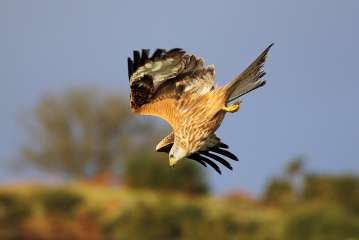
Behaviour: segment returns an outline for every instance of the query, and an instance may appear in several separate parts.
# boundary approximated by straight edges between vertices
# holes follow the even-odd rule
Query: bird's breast
[[[190,98],[185,99],[181,102],[179,102],[177,111],[176,111],[178,122],[176,130],[175,128],[176,139],[183,146],[191,153],[198,151],[205,143],[208,137],[218,128],[224,117],[224,112],[220,110],[223,106],[223,102],[219,99],[214,96],[201,96],[199,97],[190,99]]]

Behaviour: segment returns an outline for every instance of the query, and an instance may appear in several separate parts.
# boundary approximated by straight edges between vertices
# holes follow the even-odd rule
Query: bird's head
[[[187,150],[182,146],[175,142],[172,147],[169,153],[169,165],[172,167],[174,167],[177,162],[182,159],[186,157],[188,154]]]

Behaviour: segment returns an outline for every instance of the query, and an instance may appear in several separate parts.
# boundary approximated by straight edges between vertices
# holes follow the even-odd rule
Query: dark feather
[[[172,145],[174,144],[168,144],[168,145],[161,147],[163,148],[157,149],[157,152],[162,152],[169,153],[171,148],[172,148]]]
[[[212,148],[209,150],[219,154],[223,155],[233,160],[238,161],[237,155],[236,157],[233,153],[232,153],[226,150],[216,147]]]
[[[188,159],[193,160],[199,163],[205,167],[207,167],[206,163],[196,155],[195,156],[191,155],[192,156],[187,157]]]
[[[151,60],[154,60],[160,58],[163,54],[163,53],[167,52],[163,49],[156,49],[152,56],[151,55]]]
[[[149,49],[142,49],[142,52],[140,61],[140,65],[144,65],[149,58]]]
[[[260,72],[259,73],[257,77],[257,79],[259,79],[266,75],[266,72],[262,71]]]
[[[202,152],[200,153],[215,160],[219,162],[226,167],[231,170],[233,170],[233,169],[229,162],[228,162],[224,159],[217,155],[213,154],[209,152]]]
[[[132,75],[133,73],[133,62],[131,58],[128,58],[128,74],[129,80]]]
[[[140,56],[140,55],[139,51],[135,50],[134,52],[133,50],[133,71],[136,71],[139,66]]]
[[[184,53],[184,50],[180,48],[172,48],[174,49],[170,49],[167,53],[169,55],[173,54],[174,53]]]
[[[197,61],[194,55],[192,55],[188,61],[187,66],[188,69],[192,71],[194,70],[197,64]]]
[[[230,147],[226,144],[221,142],[217,145],[217,147],[222,148],[228,149]]]
[[[196,153],[191,155],[188,157],[195,159],[193,158],[198,159],[206,163],[211,166],[214,170],[220,174],[222,174],[220,168],[213,162],[209,159]]]

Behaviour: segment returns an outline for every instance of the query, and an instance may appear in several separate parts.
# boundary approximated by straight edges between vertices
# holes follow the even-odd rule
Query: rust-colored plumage
[[[250,66],[232,81],[222,87],[214,87],[215,71],[213,65],[205,66],[203,60],[192,55],[187,54],[181,49],[176,48],[168,51],[157,49],[151,57],[148,50],[134,51],[133,59],[128,58],[128,66],[131,94],[131,108],[136,114],[157,116],[168,122],[174,130],[156,146],[156,151],[169,153],[171,167],[180,159],[187,158],[194,160],[205,166],[210,165],[218,172],[222,172],[213,161],[217,161],[226,167],[232,169],[231,165],[226,161],[224,156],[234,160],[238,160],[236,156],[227,150],[228,146],[222,142],[214,133],[222,122],[227,112],[235,112],[239,107],[239,102],[227,107],[230,102],[259,87],[264,85],[265,81],[261,79],[264,75],[263,66],[268,52],[272,45],[272,43]]]

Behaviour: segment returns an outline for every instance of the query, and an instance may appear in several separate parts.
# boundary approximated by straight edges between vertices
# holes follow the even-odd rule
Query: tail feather
[[[245,70],[232,81],[225,86],[227,95],[227,103],[232,101],[264,85],[265,81],[261,78],[266,74],[263,70],[263,66],[269,51],[273,45],[272,43],[258,56],[256,60],[251,63]]]

